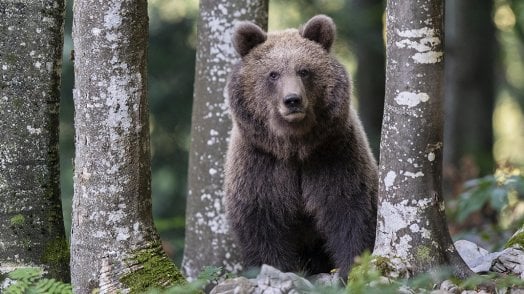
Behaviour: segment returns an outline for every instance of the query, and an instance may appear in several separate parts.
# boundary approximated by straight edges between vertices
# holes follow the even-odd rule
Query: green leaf
[[[490,203],[493,208],[499,211],[502,210],[503,207],[507,205],[508,201],[508,192],[505,188],[499,187],[495,187],[491,192],[491,198]]]
[[[28,268],[22,268],[16,269],[8,274],[8,277],[13,280],[27,280],[25,281],[34,280],[42,277],[43,273],[42,269],[35,267],[32,267]]]
[[[198,279],[207,281],[211,281],[218,280],[220,277],[223,269],[221,268],[223,267],[210,266],[208,266],[204,268],[202,272],[200,272],[197,278]]]
[[[459,201],[457,218],[459,222],[463,222],[468,216],[475,212],[480,210],[490,199],[490,193],[484,189],[480,190],[477,190],[472,193],[468,191],[462,194]]]
[[[19,281],[14,284],[11,285],[5,289],[5,293],[8,294],[24,294],[26,290],[27,289],[29,288],[29,284],[25,282],[21,281]]]

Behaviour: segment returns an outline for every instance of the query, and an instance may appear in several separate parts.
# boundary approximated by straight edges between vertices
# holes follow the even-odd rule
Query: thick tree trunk
[[[68,255],[60,200],[59,179],[58,130],[59,124],[60,79],[63,37],[64,1],[7,1],[1,0],[0,6],[0,175],[0,273],[19,267],[35,266],[40,267],[47,271],[49,276],[64,281],[69,281]]]
[[[494,87],[495,80],[494,73],[494,68],[496,45],[495,30],[491,15],[494,1],[456,0],[446,3],[446,31],[445,110],[446,114],[444,135],[446,143],[444,151],[444,161],[450,172],[448,181],[454,181],[461,176],[465,176],[459,184],[471,177],[476,177],[493,172],[494,161],[492,152],[493,142],[493,135],[492,118],[495,98]],[[457,175],[461,163],[467,163],[474,168]]]
[[[383,23],[382,19],[384,9],[382,0],[351,0],[349,3],[349,10],[350,16],[349,25],[352,32],[353,45],[357,58],[357,71],[353,80],[359,101],[358,107],[358,111],[374,154],[378,157],[379,152],[380,138],[383,114],[385,83],[385,56],[383,36]]]
[[[241,20],[250,20],[267,29],[267,18],[268,0],[235,1],[221,0],[202,0],[200,4],[200,13],[198,25],[198,44],[197,48],[195,86],[192,119],[192,137],[188,177],[188,195],[186,215],[186,233],[185,248],[182,268],[187,278],[195,278],[204,266],[221,266],[228,271],[236,271],[240,269],[239,254],[232,241],[224,211],[223,199],[223,167],[231,125],[225,101],[225,85],[232,65],[238,60],[231,43],[231,35],[234,22]]]
[[[75,87],[74,94],[75,110],[76,148],[75,161],[73,211],[71,245],[71,262],[72,282],[75,293],[89,293],[97,287],[104,293],[113,293],[118,290],[130,289],[134,292],[142,292],[146,286],[164,287],[176,282],[178,271],[161,250],[160,241],[153,224],[151,208],[149,131],[146,74],[148,23],[146,0],[121,1],[115,0],[96,2],[85,0],[78,0],[74,2],[73,39],[75,50]],[[152,268],[149,262],[156,262]]]
[[[444,212],[445,208],[442,197],[442,118],[443,40],[443,0],[425,0],[414,2],[390,0],[387,5],[387,43],[386,94],[381,143],[377,235],[374,255],[387,257],[398,264],[399,269],[404,270],[411,274],[423,273],[433,268],[445,265],[453,266],[455,275],[465,277],[471,273],[454,248],[448,229]]]

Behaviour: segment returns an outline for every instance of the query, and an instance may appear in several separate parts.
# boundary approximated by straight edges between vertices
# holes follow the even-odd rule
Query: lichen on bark
[[[387,257],[401,271],[412,274],[422,273],[444,265],[453,266],[455,275],[462,278],[472,273],[459,256],[454,247],[447,227],[442,194],[442,129],[443,121],[442,108],[443,50],[442,45],[443,1],[423,0],[412,2],[389,0],[387,4],[387,39],[386,94],[380,153],[377,237],[373,255]]]
[[[219,0],[202,0],[200,4],[200,12],[198,24],[195,86],[192,119],[192,128],[188,178],[188,196],[186,214],[186,234],[184,255],[182,266],[185,275],[190,279],[195,279],[204,266],[222,266],[226,271],[235,272],[241,269],[239,262],[239,254],[231,237],[224,210],[223,200],[223,167],[231,124],[227,108],[225,89],[228,75],[233,65],[238,59],[231,43],[232,29],[236,21],[245,20],[253,21],[263,27],[267,27],[267,18],[268,0],[233,1]]]
[[[88,0],[78,0],[74,2],[73,29],[73,41],[75,48],[75,87],[74,91],[75,117],[75,160],[73,210],[71,245],[71,271],[72,283],[75,293],[90,293],[93,289],[100,288],[109,293],[122,290],[121,277],[132,270],[124,261],[149,244],[159,244],[160,240],[153,223],[151,204],[151,179],[149,125],[146,66],[147,61],[148,18],[146,0],[127,1],[111,0],[94,4]],[[165,279],[174,278],[166,274]],[[143,265],[135,264],[137,268]]]
[[[58,129],[59,123],[60,79],[63,37],[64,1],[60,0],[48,1],[0,1],[0,8],[0,84],[0,175],[0,254],[0,272],[7,268],[24,267],[38,267],[43,269],[49,277],[65,281],[70,280],[67,260],[52,261],[46,258],[46,248],[56,240],[65,240],[65,235],[60,198],[59,181]]]

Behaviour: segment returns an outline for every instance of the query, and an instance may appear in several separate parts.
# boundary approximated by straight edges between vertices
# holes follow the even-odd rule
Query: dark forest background
[[[490,249],[499,245],[496,241],[500,234],[510,234],[513,229],[521,226],[524,207],[518,192],[506,187],[501,181],[516,176],[522,180],[524,161],[524,0],[468,1],[460,0],[446,2],[446,65],[445,106],[446,116],[444,177],[446,181],[445,193],[447,200],[450,228],[457,237],[475,238]],[[151,121],[153,213],[166,250],[180,266],[184,240],[187,175],[194,74],[198,1],[149,0],[150,27],[149,46],[149,94]],[[353,104],[359,111],[377,159],[384,94],[384,50],[383,35],[384,3],[376,0],[271,0],[270,4],[269,29],[274,30],[298,26],[315,14],[323,13],[333,17],[339,30],[334,52],[353,76]],[[70,232],[71,202],[73,193],[72,162],[74,155],[73,102],[73,69],[71,59],[72,43],[71,39],[72,1],[68,1],[63,66],[60,134],[61,166],[61,185],[66,231]]]

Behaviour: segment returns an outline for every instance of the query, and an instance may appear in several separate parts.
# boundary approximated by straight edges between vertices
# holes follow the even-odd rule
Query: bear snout
[[[281,101],[281,107],[279,107],[280,113],[285,120],[289,122],[299,122],[305,118],[306,114],[307,101],[300,95],[295,93],[291,93],[284,96]]]
[[[292,112],[296,110],[300,110],[301,107],[302,109],[302,97],[297,94],[288,94],[290,95],[286,95],[283,100],[284,105]]]

